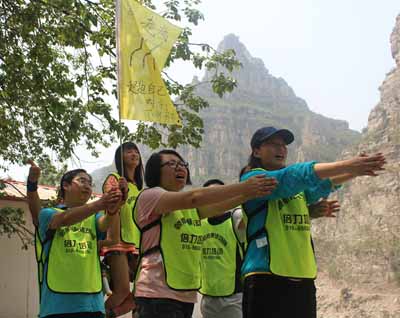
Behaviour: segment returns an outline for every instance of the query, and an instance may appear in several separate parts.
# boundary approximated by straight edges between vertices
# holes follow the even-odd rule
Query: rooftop
[[[10,179],[0,179],[0,186],[0,191],[4,193],[4,196],[0,196],[0,200],[26,201],[26,182],[17,181]],[[53,186],[45,185],[38,185],[38,194],[41,200],[52,200],[56,199],[57,195],[57,187]],[[94,196],[99,197],[101,194],[93,193]],[[1,189],[2,184],[6,187],[3,189]]]

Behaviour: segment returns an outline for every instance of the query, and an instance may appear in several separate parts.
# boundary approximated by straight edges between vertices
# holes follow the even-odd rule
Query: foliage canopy
[[[174,80],[172,74],[162,73],[170,94],[178,97],[176,105],[184,127],[157,125],[140,122],[136,131],[132,133],[111,114],[116,103],[116,77],[115,0],[0,0],[0,137],[0,159],[4,162],[22,164],[29,158],[36,160],[44,168],[41,183],[57,184],[60,176],[51,164],[47,155],[50,150],[60,162],[75,155],[74,150],[79,145],[86,147],[94,156],[98,155],[96,148],[98,145],[107,146],[121,135],[125,138],[146,144],[152,148],[163,147],[176,147],[183,144],[189,144],[199,148],[203,131],[203,123],[198,113],[209,105],[206,101],[195,94],[195,85],[183,85]],[[236,85],[235,80],[221,71],[231,71],[240,64],[235,58],[234,51],[217,52],[209,44],[190,44],[191,28],[186,27],[172,50],[166,65],[171,66],[175,60],[190,61],[198,70],[204,68],[211,72],[210,84],[216,94],[221,97],[226,92],[232,91]],[[184,20],[187,25],[196,25],[205,18],[197,8],[200,0],[169,0],[159,1],[159,8],[150,0],[143,0],[143,4],[156,11],[162,7],[161,14],[168,19],[178,21]],[[10,208],[0,209],[0,234],[18,234],[26,247],[26,230],[22,210]],[[5,194],[0,190],[0,196]]]
[[[119,127],[118,120],[111,115],[115,103],[116,89],[115,0],[0,0],[0,135],[7,137],[0,140],[0,158],[8,162],[21,164],[26,158],[38,159],[48,150],[56,154],[58,160],[62,161],[74,155],[74,149],[81,144],[97,156],[96,145],[107,146],[116,139],[121,131],[125,139],[129,138],[156,148],[161,146],[175,147],[181,144],[190,144],[196,147],[200,146],[203,123],[197,112],[208,106],[207,101],[195,95],[195,86],[181,84],[173,80],[171,74],[164,73],[164,79],[171,94],[178,97],[177,108],[184,123],[183,127],[157,125],[141,122],[136,132],[130,134],[126,126]],[[189,61],[198,69],[206,68],[214,74],[210,80],[213,90],[220,96],[234,89],[236,81],[220,70],[230,71],[239,64],[232,50],[219,53],[206,44],[190,44],[191,29],[186,27],[174,47],[167,62],[167,67],[177,60]],[[197,8],[199,0],[166,0],[159,5],[165,18],[196,26],[204,17]],[[160,13],[152,0],[143,0],[143,4]]]

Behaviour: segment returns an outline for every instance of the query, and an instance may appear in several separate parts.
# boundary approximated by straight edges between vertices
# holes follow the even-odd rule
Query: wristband
[[[31,182],[28,178],[27,183],[27,191],[30,192],[36,192],[38,188],[38,182]]]

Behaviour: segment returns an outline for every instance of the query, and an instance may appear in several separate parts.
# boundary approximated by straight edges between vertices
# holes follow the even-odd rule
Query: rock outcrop
[[[232,73],[238,84],[236,89],[222,99],[217,97],[206,83],[211,74],[206,73],[198,90],[198,94],[209,101],[210,107],[204,110],[201,115],[204,120],[204,132],[202,147],[198,150],[187,146],[181,149],[185,157],[191,164],[191,172],[198,184],[210,177],[219,177],[227,181],[236,180],[241,167],[245,165],[250,152],[249,142],[252,135],[257,128],[269,125],[288,128],[294,132],[296,137],[295,142],[290,147],[289,162],[313,159],[323,161],[334,160],[344,148],[359,141],[360,133],[349,129],[347,122],[328,118],[311,111],[304,100],[296,96],[294,90],[288,85],[284,79],[275,77],[271,75],[261,59],[252,57],[244,45],[239,40],[237,36],[231,34],[226,36],[219,46],[219,50],[233,48],[243,67]]]
[[[362,151],[369,153],[384,152],[388,160],[387,169],[377,178],[362,177],[345,186],[338,195],[343,208],[336,219],[313,221],[314,239],[321,274],[317,281],[319,288],[318,295],[319,317],[341,318],[348,317],[382,317],[389,318],[400,317],[400,190],[400,15],[391,36],[392,55],[398,65],[389,72],[380,88],[381,99],[369,116],[368,126],[362,135],[349,129],[346,122],[325,117],[311,111],[304,100],[298,97],[284,79],[275,77],[269,73],[262,60],[253,57],[235,35],[227,35],[220,45],[219,49],[234,48],[243,68],[234,73],[239,87],[222,99],[214,95],[206,82],[210,75],[206,73],[197,92],[209,101],[211,107],[201,112],[205,127],[202,148],[183,147],[179,150],[191,165],[191,173],[196,186],[208,178],[221,178],[226,181],[236,180],[240,169],[245,164],[250,153],[249,139],[257,128],[269,125],[288,128],[295,133],[296,140],[290,147],[289,162],[312,160],[329,161],[354,155]],[[102,176],[96,176],[100,181]]]
[[[295,142],[290,146],[289,161],[292,162],[312,159],[322,161],[332,161],[340,154],[345,147],[357,143],[360,139],[360,133],[349,129],[348,122],[328,118],[313,112],[309,109],[306,102],[295,94],[294,90],[288,85],[284,79],[275,77],[271,75],[261,59],[252,57],[245,46],[236,35],[231,34],[226,36],[220,44],[217,50],[234,49],[238,58],[242,64],[241,68],[233,73],[238,84],[236,89],[222,99],[212,92],[208,80],[211,75],[207,72],[201,80],[195,79],[198,85],[197,93],[209,102],[210,107],[200,112],[204,122],[204,132],[202,146],[198,150],[191,147],[181,147],[179,150],[191,166],[191,173],[195,185],[200,185],[208,178],[220,178],[226,181],[237,180],[239,171],[247,162],[250,151],[250,139],[255,130],[261,127],[270,125],[287,128],[293,131],[296,137]],[[95,183],[100,185],[105,171],[94,172]],[[146,147],[140,146],[146,159],[149,152]]]
[[[319,221],[314,224],[316,246],[320,267],[328,273],[330,278],[336,281],[340,281],[346,288],[356,288],[367,293],[370,297],[375,295],[375,302],[379,303],[391,295],[400,295],[400,166],[399,161],[400,153],[400,16],[399,14],[391,38],[392,55],[396,62],[396,67],[388,73],[380,89],[381,98],[379,103],[370,113],[367,130],[363,133],[361,142],[357,145],[347,149],[343,155],[353,155],[362,151],[369,153],[382,152],[386,155],[388,162],[386,169],[379,177],[374,178],[364,177],[356,179],[339,194],[342,207],[341,211],[336,220],[331,222]],[[397,297],[389,308],[375,308],[374,314],[356,315],[351,317],[400,317],[400,304]],[[327,317],[346,317],[344,314],[340,316],[327,315]],[[371,303],[371,299],[365,302]]]

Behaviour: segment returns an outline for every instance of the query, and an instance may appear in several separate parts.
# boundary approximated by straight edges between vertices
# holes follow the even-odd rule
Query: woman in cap
[[[245,181],[252,177],[260,175],[276,178],[278,184],[272,193],[266,196],[249,200],[243,204],[244,215],[247,219],[246,227],[247,247],[242,268],[242,275],[244,277],[243,312],[245,318],[254,317],[289,318],[311,318],[316,317],[316,292],[314,281],[317,271],[310,230],[310,220],[308,205],[317,202],[320,198],[327,197],[336,185],[358,176],[377,176],[376,172],[383,169],[385,158],[381,153],[371,156],[359,156],[351,159],[329,163],[304,162],[286,166],[287,146],[294,141],[294,136],[289,130],[264,127],[255,132],[251,140],[252,152],[247,166],[242,172],[241,181]]]

